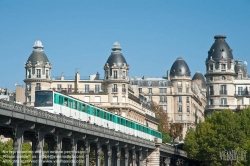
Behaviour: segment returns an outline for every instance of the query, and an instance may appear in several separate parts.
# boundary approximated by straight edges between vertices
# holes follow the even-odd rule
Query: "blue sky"
[[[76,0],[72,1],[58,0],[44,0],[40,1],[24,0],[13,0],[9,1],[5,0],[0,0],[0,50],[1,62],[0,87],[5,87],[11,89],[15,88],[14,84],[24,85],[25,72],[24,65],[32,51],[35,40],[41,40],[44,46],[44,50],[46,54],[53,66],[52,71],[52,76],[60,76],[63,71],[66,76],[74,76],[76,67],[82,76],[88,76],[97,72],[103,76],[103,67],[111,52],[111,48],[114,42],[119,42],[124,56],[130,66],[130,76],[162,77],[166,75],[166,71],[170,69],[177,57],[181,56],[188,63],[192,76],[197,71],[205,72],[205,61],[207,53],[214,41],[214,35],[223,34],[227,36],[227,42],[233,50],[234,58],[250,62],[250,0],[233,1],[235,0],[185,0],[181,1],[175,0],[101,0],[97,1],[91,0]]]

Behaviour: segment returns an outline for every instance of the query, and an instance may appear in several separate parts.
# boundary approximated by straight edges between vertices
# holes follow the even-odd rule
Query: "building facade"
[[[250,102],[249,103],[250,93],[249,94],[250,86],[250,80],[248,74],[247,67],[247,63],[242,64],[241,60],[235,60],[233,57],[232,50],[225,40],[227,36],[221,35],[217,35],[214,37],[215,41],[208,52],[208,56],[205,62],[206,66],[206,71],[205,78],[206,76],[207,98],[207,105],[205,110],[205,114],[209,115],[215,110],[220,110],[229,109],[233,111],[240,111],[249,106]]]
[[[60,77],[55,78],[51,78],[51,73],[52,65],[44,52],[41,41],[36,41],[33,47],[34,49],[32,53],[25,64],[26,76],[24,80],[26,87],[26,100],[25,104],[32,107],[34,104],[36,90],[51,90],[58,91],[97,106],[119,115],[133,120],[137,122],[148,126],[157,130],[158,121],[155,117],[155,113],[150,107],[150,102],[153,101],[160,105],[168,114],[170,124],[171,123],[184,123],[184,130],[179,140],[182,140],[189,128],[195,126],[198,121],[204,121],[204,111],[206,104],[206,90],[204,77],[199,71],[191,78],[191,72],[186,62],[180,57],[174,62],[171,68],[167,73],[165,77],[159,78],[147,78],[144,76],[141,78],[128,77],[129,65],[121,52],[122,48],[117,41],[113,45],[111,54],[104,65],[104,76],[102,79],[99,73],[89,76],[89,79],[85,79],[81,78],[80,73],[76,72],[74,78],[66,78],[63,73]]]

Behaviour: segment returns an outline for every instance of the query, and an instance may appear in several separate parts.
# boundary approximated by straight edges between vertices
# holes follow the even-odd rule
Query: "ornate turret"
[[[24,81],[26,84],[26,101],[27,105],[33,106],[35,98],[35,91],[38,90],[46,90],[50,88],[50,81],[52,64],[49,61],[43,49],[44,48],[41,41],[37,40],[35,42],[33,47],[34,49],[30,56],[25,64],[26,73],[26,77]]]

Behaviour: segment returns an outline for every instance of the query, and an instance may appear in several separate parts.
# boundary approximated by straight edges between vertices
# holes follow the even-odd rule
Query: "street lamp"
[[[169,165],[171,161],[172,160],[168,157],[166,157],[164,161],[165,165],[168,166],[169,166]]]

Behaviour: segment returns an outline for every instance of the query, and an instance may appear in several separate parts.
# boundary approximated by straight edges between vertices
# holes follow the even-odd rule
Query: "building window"
[[[142,88],[139,88],[139,93],[142,93]]]
[[[243,93],[243,87],[238,87],[238,95],[242,95]]]
[[[113,88],[113,92],[118,92],[117,84],[114,84]]]
[[[213,81],[213,77],[210,77],[210,81]]]
[[[182,115],[179,115],[178,118],[179,121],[182,121]]]
[[[189,87],[189,82],[186,82],[186,87]]]
[[[182,112],[182,106],[180,104],[178,107],[178,112]]]
[[[41,69],[37,69],[36,71],[37,75],[37,78],[41,78]]]
[[[87,85],[89,84],[85,85],[85,93],[89,93],[89,85]]]
[[[182,88],[178,88],[178,93],[182,93]]]
[[[122,92],[125,93],[126,91],[125,84],[122,84]]]
[[[152,94],[152,88],[148,88],[148,93],[151,94]]]
[[[122,75],[124,80],[126,77],[126,71],[123,71]]]
[[[213,64],[212,64],[209,66],[210,70],[213,70]]]
[[[162,93],[166,93],[167,92],[167,88],[159,88],[159,92]]]
[[[46,70],[46,78],[49,78],[49,70]]]
[[[227,105],[227,98],[221,98],[221,105]]]
[[[70,93],[72,92],[72,84],[69,84],[67,85],[68,89],[67,87],[68,93]]]
[[[149,96],[148,101],[151,102],[152,102],[152,96]]]
[[[117,79],[117,71],[115,69],[114,74],[114,79]]]
[[[100,85],[95,85],[95,93],[99,93],[100,89]]]
[[[57,91],[61,91],[62,87],[62,85],[61,84],[57,84]]]
[[[189,93],[189,88],[186,88],[186,93]]]
[[[209,105],[214,105],[214,100],[213,99],[209,99]]]
[[[190,103],[189,97],[186,98],[186,103]]]
[[[214,95],[214,93],[213,86],[209,86],[209,95]]]
[[[165,96],[161,96],[160,99],[161,104],[162,103],[166,103],[167,101],[167,97]]]
[[[226,80],[226,77],[224,76],[222,76],[222,80]]]
[[[41,83],[36,83],[36,90],[41,90]]]
[[[178,96],[178,103],[182,103],[182,96]]]
[[[221,70],[226,70],[226,64],[221,64]]]
[[[177,85],[178,87],[182,87],[182,82],[178,82]]]
[[[187,111],[189,114],[190,110],[190,107],[188,105],[187,107]]]
[[[189,122],[190,118],[190,117],[191,116],[187,115],[187,119]]]
[[[27,72],[27,78],[31,78],[31,69],[28,69]]]
[[[108,71],[105,71],[105,74],[107,80],[108,78]]]
[[[220,94],[227,94],[226,85],[221,85],[220,88]]]

